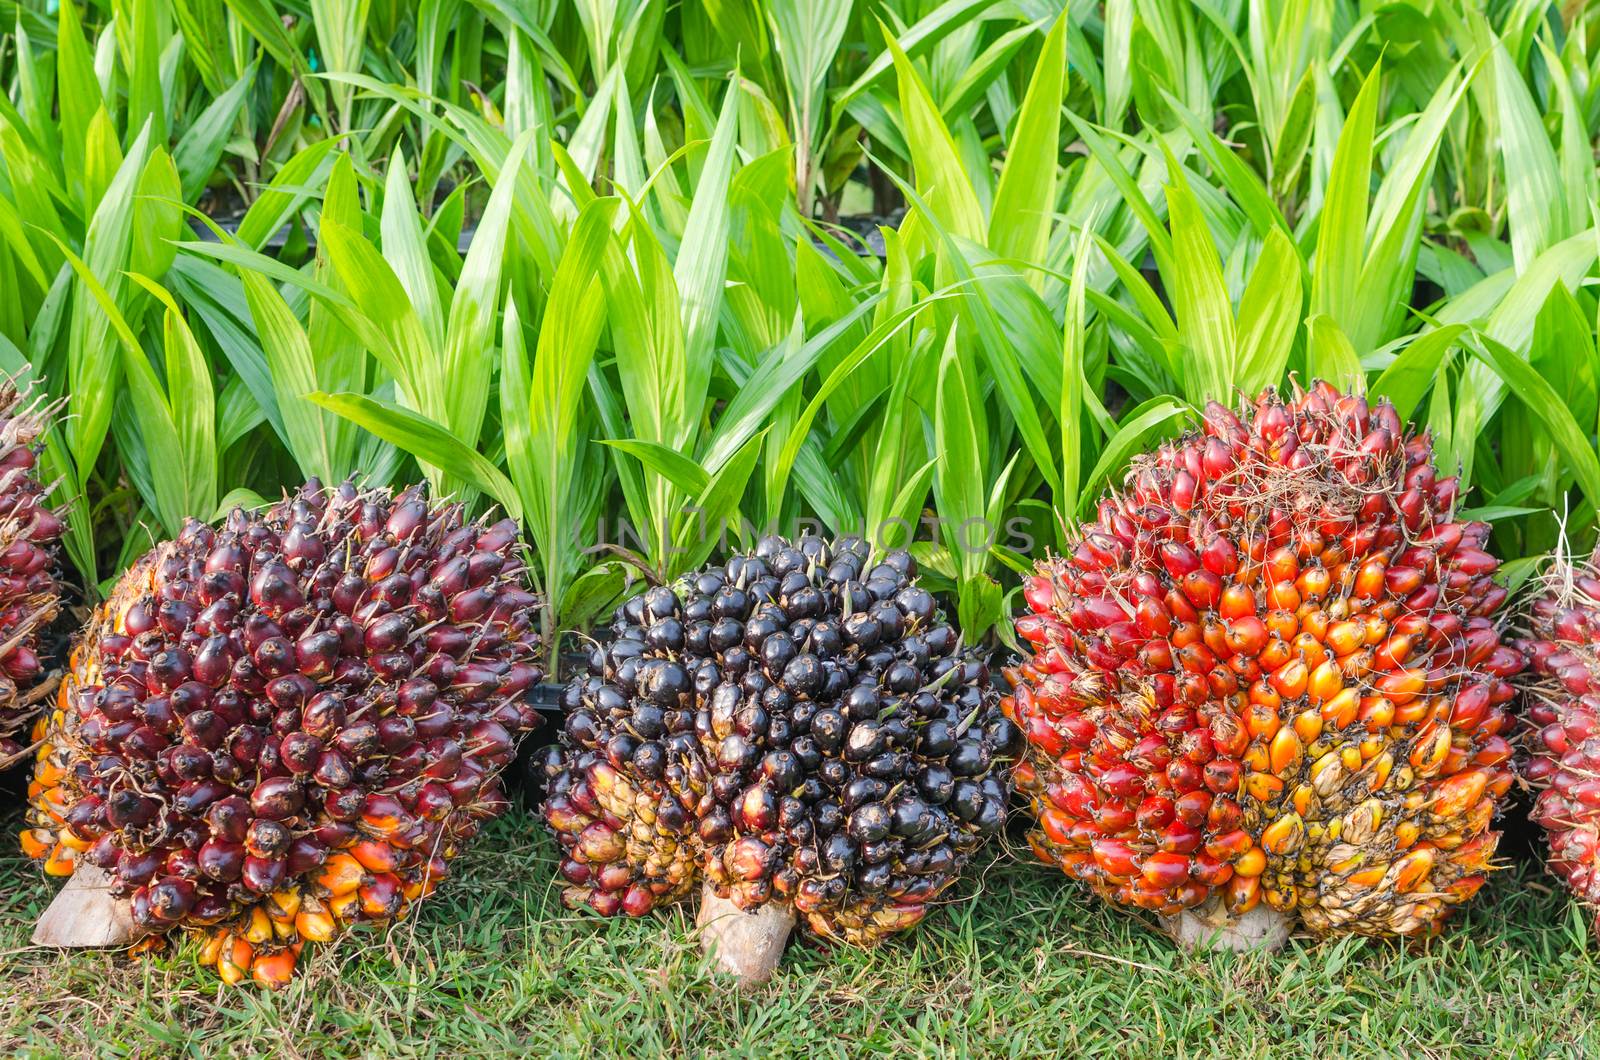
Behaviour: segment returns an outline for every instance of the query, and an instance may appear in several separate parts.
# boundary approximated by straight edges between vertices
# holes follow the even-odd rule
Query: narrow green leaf
[[[81,191],[86,170],[84,150],[91,121],[103,102],[99,83],[75,2],[62,3],[57,22],[56,59],[57,101],[60,118],[64,171],[69,189]],[[88,202],[89,209],[93,209],[94,203]]]
[[[130,277],[164,304],[163,333],[165,356],[166,399],[179,450],[185,483],[184,514],[203,517],[215,508],[218,483],[215,394],[211,369],[177,303],[170,293],[149,277],[134,272]]]
[[[681,425],[674,441],[681,445],[687,438],[688,425],[696,420],[710,379],[714,344],[726,277],[729,224],[728,190],[734,163],[737,126],[737,93],[729,93],[717,122],[688,215],[688,226],[672,272],[681,306],[683,349],[686,362],[684,393],[685,406],[676,411]]]
[[[185,461],[169,405],[145,353],[112,297],[87,263],[62,244],[61,249],[77,276],[82,288],[98,307],[116,340],[122,372],[128,383],[128,400],[136,417],[148,459],[150,489],[147,497],[168,533],[175,536],[185,515],[199,514],[188,510]]]
[[[1107,441],[1079,496],[1076,513],[1080,519],[1092,510],[1102,488],[1111,474],[1123,467],[1134,452],[1142,448],[1152,433],[1193,413],[1187,405],[1168,397],[1159,397],[1141,405],[1125,418],[1114,435]]]
[[[1359,283],[1365,256],[1367,218],[1372,168],[1373,138],[1380,93],[1381,65],[1375,64],[1351,107],[1337,141],[1320,219],[1312,279],[1310,310],[1312,315],[1325,314],[1343,330],[1352,323],[1360,297]]]
[[[1177,163],[1169,159],[1170,182],[1166,190],[1170,222],[1175,276],[1164,272],[1188,355],[1184,368],[1185,393],[1192,404],[1201,405],[1209,398],[1226,402],[1231,398],[1237,352],[1235,321],[1215,244],[1197,199]]]
[[[442,349],[445,339],[445,319],[421,221],[413,194],[404,150],[397,147],[388,164],[379,224],[383,255],[407,294],[431,349]],[[346,174],[353,187],[354,169],[348,156],[340,156],[335,164],[335,174]]]
[[[1085,349],[1087,324],[1086,292],[1091,234],[1086,230],[1080,233],[1075,253],[1068,293],[1063,330],[1064,355],[1061,392],[1058,401],[1057,414],[1061,435],[1061,487],[1056,496],[1056,510],[1063,512],[1073,512],[1077,506],[1084,447],[1082,435]]]
[[[112,333],[113,324],[97,308],[99,301],[91,288],[86,295],[82,271],[73,265],[80,278],[79,293],[74,305],[68,354],[68,391],[73,395],[73,415],[67,424],[67,440],[78,468],[92,468],[97,462],[109,424],[122,363]],[[84,244],[83,263],[110,304],[116,304],[114,292],[120,290],[132,240],[136,190],[149,156],[149,129],[138,136],[93,215]],[[53,231],[46,234],[70,260],[67,245]]]
[[[168,141],[165,106],[160,76],[162,40],[158,36],[160,29],[157,22],[155,0],[133,0],[130,30],[134,40],[132,60],[125,72],[128,82],[128,105],[126,125],[131,130],[150,125],[153,142],[164,147]]]
[[[897,71],[902,118],[915,172],[917,189],[941,225],[947,230],[966,239],[981,242],[985,234],[983,215],[972,185],[950,133],[926,86],[893,36],[885,29],[883,33]]]
[[[1046,259],[1055,209],[1060,133],[1060,113],[1066,75],[1066,32],[1071,15],[1064,12],[1047,35],[1011,136],[994,201],[989,229],[989,247],[999,256],[1042,265]],[[1042,291],[1043,273],[1030,273],[1030,283]]]
[[[351,470],[340,466],[324,414],[308,402],[308,396],[320,390],[310,339],[282,296],[268,280],[252,270],[241,268],[239,273],[251,315],[265,355],[285,433],[285,443],[306,477],[316,476],[327,482],[339,481]]]
[[[309,400],[347,419],[412,454],[421,462],[437,467],[453,478],[470,485],[498,502],[511,518],[521,521],[523,509],[514,486],[494,464],[458,439],[438,423],[414,411],[378,398],[352,393],[329,394],[319,392],[308,395]]]
[[[1372,386],[1370,392],[1373,398],[1388,398],[1403,421],[1409,421],[1430,385],[1434,382],[1446,354],[1466,329],[1466,325],[1454,324],[1432,329],[1412,339]]]
[[[1494,370],[1517,397],[1540,422],[1582,487],[1588,506],[1591,510],[1600,502],[1600,459],[1586,434],[1573,418],[1560,394],[1529,364],[1504,345],[1480,332],[1471,350]]]
[[[694,569],[702,565],[720,541],[739,510],[741,499],[761,454],[766,431],[764,430],[746,442],[731,460],[717,468],[683,517],[679,532],[675,537],[677,550],[673,557],[674,572]]]
[[[986,508],[983,491],[986,483],[974,397],[980,392],[958,346],[956,330],[952,327],[940,360],[934,416],[934,451],[941,456],[934,474],[934,491],[942,520],[947,547],[956,554],[963,574],[968,577],[981,573],[984,559],[970,539],[974,526],[982,523]]]
[[[184,202],[195,203],[214,173],[246,103],[258,67],[253,65],[225,91],[212,100],[187,128],[173,151],[173,156],[182,181]]]
[[[499,174],[464,261],[451,305],[443,353],[448,421],[453,431],[468,444],[477,444],[488,404],[493,360],[487,353],[492,350],[502,267],[506,249],[518,172],[535,132],[529,130],[518,139]]]
[[[1505,172],[1508,224],[1517,270],[1526,270],[1538,255],[1573,232],[1574,219],[1568,217],[1560,167],[1536,105],[1523,78],[1500,41],[1491,48],[1501,156]]]
[[[333,164],[330,157],[341,141],[335,138],[327,138],[316,142],[301,150],[281,166],[273,179],[251,204],[239,225],[236,234],[240,243],[253,250],[261,250],[270,238],[294,216],[311,196],[312,190],[323,186],[327,168]]]
[[[1267,236],[1250,279],[1240,299],[1238,318],[1238,351],[1237,385],[1245,394],[1254,395],[1267,386],[1279,383],[1284,375],[1303,313],[1302,263],[1293,242],[1276,227]]]
[[[379,345],[372,350],[392,373],[407,400],[427,417],[444,420],[446,381],[416,313],[392,268],[380,253],[359,232],[345,224],[324,218],[320,235],[339,280],[372,328]]]
[[[1308,339],[1307,368],[1312,378],[1325,380],[1342,389],[1365,390],[1365,375],[1360,360],[1348,338],[1333,318],[1325,314],[1315,314],[1308,320]]]
[[[637,439],[604,439],[604,443],[636,458],[647,468],[668,479],[679,490],[692,496],[697,495],[709,484],[711,475],[698,464],[674,450],[658,443]]]

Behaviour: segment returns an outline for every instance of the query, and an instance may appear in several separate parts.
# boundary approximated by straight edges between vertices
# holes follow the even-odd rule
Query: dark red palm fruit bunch
[[[29,399],[11,379],[0,375],[0,769],[20,756],[29,742],[30,731],[54,687],[54,675],[41,656],[40,637],[60,613],[61,587],[57,579],[60,541],[65,528],[61,515],[46,504],[50,489],[38,478],[37,457],[43,436],[58,407]]]
[[[1547,864],[1578,900],[1600,915],[1600,873],[1595,866],[1600,850],[1600,571],[1593,556],[1587,563],[1573,564],[1562,555],[1546,574],[1544,588],[1528,609],[1528,637],[1519,644],[1531,662],[1524,681],[1524,743],[1529,753],[1523,776],[1536,793],[1530,818],[1541,827],[1548,843]]]
[[[514,523],[470,521],[459,504],[431,504],[424,488],[361,492],[348,483],[330,491],[314,481],[260,514],[236,508],[220,528],[193,521],[127,572],[80,642],[36,767],[34,809],[23,846],[53,873],[68,874],[81,859],[110,873],[114,893],[130,898],[135,922],[156,937],[180,928],[210,931],[202,958],[231,983],[250,976],[271,987],[288,982],[304,941],[326,941],[351,924],[395,920],[448,876],[450,862],[486,821],[506,808],[498,776],[536,716],[524,693],[542,677],[534,612]]]

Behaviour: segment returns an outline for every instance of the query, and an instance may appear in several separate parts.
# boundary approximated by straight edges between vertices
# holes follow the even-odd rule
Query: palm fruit
[[[51,874],[68,875],[80,859],[109,872],[114,894],[130,899],[134,922],[156,936],[179,928],[210,932],[201,957],[230,983],[249,977],[272,987],[288,982],[304,941],[326,941],[353,924],[398,919],[448,875],[450,859],[505,803],[498,776],[536,716],[522,694],[542,676],[515,524],[468,521],[460,505],[430,505],[424,490],[358,492],[350,483],[329,492],[314,481],[261,514],[235,509],[220,529],[194,521],[131,568],[95,616],[76,649],[37,762],[26,848]]]
[[[1529,636],[1519,643],[1530,661],[1525,680],[1524,746],[1530,751],[1523,777],[1538,791],[1530,817],[1545,830],[1549,848],[1548,866],[1581,902],[1600,912],[1600,872],[1596,872],[1596,857],[1600,850],[1600,574],[1595,557],[1578,566],[1561,556],[1545,578],[1545,590],[1528,609]]]
[[[985,664],[963,652],[903,550],[875,557],[860,539],[845,538],[832,545],[810,535],[793,544],[768,536],[750,553],[634,598],[616,612],[609,645],[595,650],[588,679],[568,687],[568,717],[561,747],[551,755],[546,816],[562,847],[566,902],[637,915],[687,893],[698,877],[743,910],[774,902],[791,906],[812,932],[862,946],[916,923],[956,878],[975,848],[1004,825],[1009,764],[1021,750],[1020,733],[999,711]]]
[[[1498,562],[1484,550],[1490,527],[1453,518],[1458,480],[1437,475],[1428,437],[1405,431],[1394,408],[1318,384],[1286,401],[1270,390],[1236,412],[1208,403],[1202,427],[1135,460],[1123,489],[1101,499],[1096,519],[1071,532],[1064,555],[1041,561],[1023,587],[1028,609],[1015,626],[1033,653],[1012,675],[1015,692],[1003,705],[1027,736],[1030,752],[1016,774],[1038,821],[1029,838],[1035,853],[1111,900],[1172,915],[1204,905],[1198,914],[1240,916],[1262,904],[1316,933],[1424,934],[1481,887],[1498,839],[1490,820],[1512,781],[1507,708],[1523,656],[1503,641],[1495,618],[1508,593],[1492,580]]]
[[[28,401],[11,379],[0,375],[0,769],[23,753],[30,728],[54,686],[40,655],[39,635],[56,619],[60,609],[60,587],[56,579],[57,555],[64,525],[58,514],[45,505],[48,489],[37,479],[36,448],[56,407]]]
[[[620,912],[638,916],[687,896],[698,877],[699,846],[695,831],[708,776],[695,734],[693,704],[684,700],[692,686],[688,660],[665,658],[645,663],[638,619],[642,602],[631,601],[614,614],[609,647],[594,650],[587,678],[575,678],[563,688],[564,727],[559,745],[545,749],[543,817],[562,847],[563,900],[570,908],[586,904],[607,917]]]

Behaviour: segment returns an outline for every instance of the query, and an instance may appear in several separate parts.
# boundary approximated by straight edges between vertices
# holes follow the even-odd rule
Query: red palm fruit
[[[1532,660],[1521,681],[1527,711],[1521,720],[1522,744],[1529,754],[1521,773],[1537,793],[1530,817],[1543,827],[1548,845],[1547,865],[1600,922],[1600,786],[1593,781],[1600,772],[1600,696],[1589,690],[1600,687],[1600,583],[1596,579],[1600,550],[1585,563],[1573,563],[1562,553],[1544,575],[1544,591],[1528,609],[1529,637],[1516,645]],[[1469,700],[1461,695],[1452,707],[1452,721],[1462,715],[1482,726],[1499,702]],[[1481,765],[1509,749],[1503,740],[1493,747],[1484,747],[1475,760]],[[1499,769],[1501,758],[1485,768]]]
[[[1504,644],[1495,617],[1505,593],[1493,584],[1486,525],[1454,520],[1455,487],[1436,481],[1427,438],[1406,433],[1393,409],[1317,384],[1286,399],[1270,391],[1235,411],[1209,405],[1203,428],[1135,459],[1123,492],[1111,491],[1062,554],[1037,564],[1026,598],[1033,655],[1010,675],[1015,691],[1002,705],[1028,739],[1028,757],[1015,779],[1043,820],[1029,838],[1034,851],[1108,898],[1169,914],[1214,900],[1236,915],[1262,903],[1316,933],[1423,934],[1476,890],[1497,839],[1488,822],[1511,780],[1503,707],[1525,653]],[[1590,673],[1567,652],[1550,650],[1544,668],[1573,701],[1588,693]],[[1136,618],[1111,638],[1073,619],[1131,600]],[[1565,807],[1600,803],[1600,792],[1568,785],[1553,797]],[[1546,718],[1550,744],[1568,755],[1579,741]],[[1079,543],[1091,537],[1116,541],[1087,563]],[[1597,621],[1563,618],[1563,629],[1600,629]],[[1600,764],[1600,714],[1590,724]],[[1544,769],[1560,785],[1559,763]]]
[[[353,923],[401,917],[443,877],[424,862],[437,852],[441,865],[505,805],[497,777],[537,716],[520,694],[538,675],[539,644],[512,525],[471,522],[459,505],[431,504],[420,486],[395,495],[311,484],[262,513],[235,510],[220,528],[195,522],[132,566],[94,617],[75,650],[37,760],[25,849],[55,874],[66,874],[81,850],[112,872],[114,889],[132,895],[135,920],[157,932],[215,926],[213,962],[225,979],[280,987],[291,976],[302,940],[325,941]],[[472,681],[435,680],[425,662],[441,656]],[[440,587],[441,572],[466,571],[452,595]],[[442,600],[423,635],[414,618]]]
[[[19,390],[14,379],[0,374],[0,771],[18,761],[54,684],[49,664],[41,655],[40,635],[55,621],[60,609],[60,586],[57,581],[59,542],[65,528],[60,514],[46,506],[47,489],[36,474],[36,450],[59,405],[47,405]],[[31,740],[41,738],[42,731],[33,731]]]

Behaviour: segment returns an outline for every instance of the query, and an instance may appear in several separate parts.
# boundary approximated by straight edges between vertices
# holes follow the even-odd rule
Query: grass
[[[29,926],[55,889],[14,853],[0,859],[0,1049],[21,1056],[92,1055],[479,1056],[511,1053],[554,1056],[719,1055],[781,1056],[1093,1054],[1518,1056],[1600,1054],[1600,973],[1585,919],[1530,860],[1501,872],[1449,934],[1411,946],[1363,939],[1293,940],[1278,955],[1189,955],[1177,952],[1146,918],[1106,908],[1060,876],[1004,855],[980,869],[980,898],[939,911],[919,930],[872,953],[793,947],[773,984],[743,997],[712,974],[697,949],[686,908],[638,921],[605,921],[564,911],[553,886],[553,847],[532,818],[517,810],[462,861],[460,876],[414,919],[385,934],[361,934],[319,954],[282,994],[224,986],[195,963],[192,945],[134,963],[110,953],[57,954],[28,947]],[[0,816],[9,835],[17,814]]]

